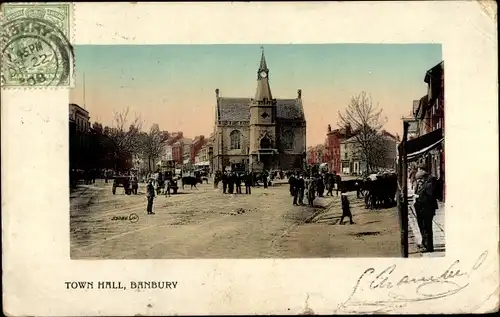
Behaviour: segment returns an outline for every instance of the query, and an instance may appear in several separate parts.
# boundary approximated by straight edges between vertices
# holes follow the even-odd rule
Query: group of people
[[[218,188],[219,182],[222,182],[222,192],[225,194],[242,194],[242,185],[246,186],[245,187],[245,194],[251,194],[251,188],[255,186],[259,187],[259,181],[262,181],[265,189],[271,184],[269,173],[265,171],[259,175],[255,173],[249,172],[240,173],[234,172],[224,172],[218,171],[215,173],[214,184],[214,188]]]
[[[430,175],[425,164],[421,164],[416,168],[412,168],[409,173],[410,181],[414,194],[415,201],[414,206],[418,225],[422,238],[422,243],[418,245],[419,251],[432,252],[434,251],[433,235],[433,219],[438,208],[437,199],[439,195],[439,189],[436,178]]]
[[[309,206],[313,207],[316,196],[320,197],[324,196],[325,189],[327,189],[327,195],[333,196],[333,191],[337,183],[337,196],[340,189],[341,180],[339,175],[335,173],[316,174],[311,177],[306,173],[305,176],[301,173],[295,173],[291,174],[288,181],[289,185],[290,194],[293,198],[293,206],[297,206],[304,205],[304,195],[307,200]],[[353,224],[352,215],[350,208],[350,203],[344,190],[341,190],[341,194],[342,216],[340,222],[342,224],[345,217],[349,218],[351,224]]]

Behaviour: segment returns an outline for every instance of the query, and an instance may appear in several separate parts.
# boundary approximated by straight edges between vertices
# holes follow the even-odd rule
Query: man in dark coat
[[[334,174],[328,173],[327,176],[327,181],[328,187],[326,196],[327,195],[333,196],[333,192],[335,181]]]
[[[350,224],[354,224],[352,217],[352,214],[350,210],[350,203],[347,197],[345,190],[342,190],[341,193],[342,214],[340,221],[340,224],[343,224],[344,217],[348,217],[350,220]]]
[[[318,174],[316,178],[316,188],[319,197],[323,197],[324,191],[324,182],[323,178],[321,174]]]
[[[305,186],[305,182],[302,176],[302,175],[296,179],[294,189],[294,194],[293,205],[302,205],[303,203],[303,199]]]
[[[227,190],[228,176],[226,172],[225,171],[222,175],[223,191],[224,195],[225,194]]]
[[[234,179],[235,177],[236,192],[237,194],[241,194],[242,193],[241,188],[241,184],[242,180],[240,175],[239,174],[235,174]]]
[[[153,202],[155,195],[155,191],[152,180],[150,180],[148,181],[147,190],[147,215],[154,214],[154,213],[152,210],[153,206]]]
[[[416,174],[416,178],[417,182],[415,190],[415,198],[416,198],[414,206],[416,213],[417,221],[422,238],[422,246],[419,246],[420,249],[423,249],[428,252],[434,252],[433,237],[433,217],[435,216],[435,212],[438,207],[434,189],[434,179],[429,175],[424,166],[421,166]]]
[[[294,196],[294,189],[296,178],[294,174],[291,174],[288,180],[290,195],[293,196]]]
[[[341,177],[338,173],[336,176],[335,182],[337,186],[336,195],[338,196],[340,190],[341,190],[340,186],[341,188]]]
[[[246,194],[251,194],[252,178],[252,173],[249,173],[247,172],[244,177],[245,186],[246,190]]]
[[[234,173],[231,173],[228,177],[228,186],[229,194],[233,194],[234,193],[235,177]]]

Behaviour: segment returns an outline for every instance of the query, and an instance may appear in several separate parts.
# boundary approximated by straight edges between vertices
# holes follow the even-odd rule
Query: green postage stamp
[[[41,3],[25,4],[11,3],[1,5],[2,22],[1,37],[2,63],[1,70],[1,88],[32,88],[55,87],[73,87],[74,58],[73,49],[71,44],[73,20],[73,5],[69,3]]]

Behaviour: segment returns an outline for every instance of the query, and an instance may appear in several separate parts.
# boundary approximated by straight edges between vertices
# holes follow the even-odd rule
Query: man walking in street
[[[153,185],[153,181],[151,179],[148,181],[147,190],[147,215],[154,214],[154,212],[152,211],[153,207],[153,202],[155,195],[155,190]]]
[[[352,214],[350,210],[350,203],[347,197],[345,190],[342,190],[341,193],[341,199],[342,211],[342,215],[340,220],[340,224],[343,224],[344,217],[348,217],[350,220],[350,224],[354,224],[352,217]]]
[[[416,180],[415,196],[416,200],[414,206],[416,214],[418,226],[422,237],[422,245],[418,247],[423,251],[432,252],[434,251],[433,238],[433,220],[436,210],[438,207],[434,189],[434,179],[428,173],[425,166],[421,165],[415,176]]]

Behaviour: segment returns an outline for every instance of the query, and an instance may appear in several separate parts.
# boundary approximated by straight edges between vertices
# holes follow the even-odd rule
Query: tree
[[[141,133],[141,151],[144,158],[148,164],[148,169],[151,173],[154,162],[161,157],[164,152],[164,148],[166,143],[169,138],[169,133],[165,131],[161,131],[158,124],[153,124],[150,129],[148,133]]]
[[[350,126],[353,132],[351,147],[354,156],[358,158],[366,164],[366,172],[371,173],[387,161],[387,149],[385,137],[381,131],[388,118],[382,117],[383,110],[378,108],[378,105],[373,105],[372,99],[370,95],[363,91],[359,94],[352,97],[344,113],[339,113],[339,125],[342,127]]]
[[[141,148],[140,131],[142,126],[142,122],[137,114],[127,130],[126,129],[128,122],[129,108],[127,108],[121,112],[115,112],[113,126],[104,128],[104,133],[109,140],[108,145],[111,149],[115,169],[123,169],[130,168],[132,163],[131,162],[133,155],[139,153]]]

